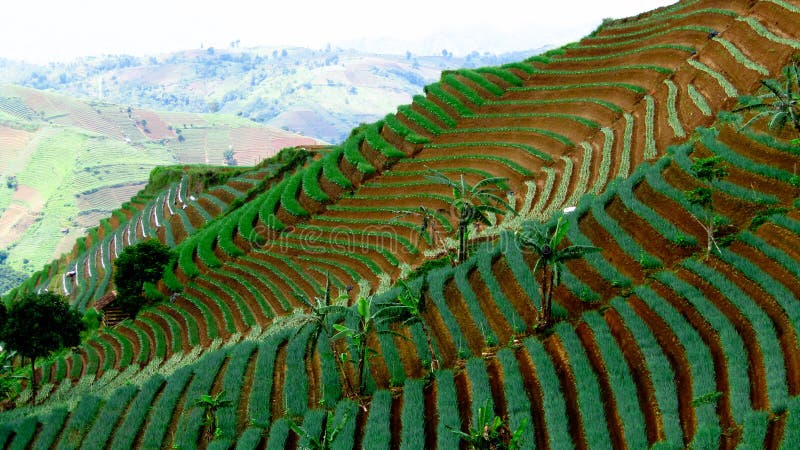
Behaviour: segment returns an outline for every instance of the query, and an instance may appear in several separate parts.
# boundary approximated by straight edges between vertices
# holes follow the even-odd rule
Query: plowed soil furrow
[[[181,351],[187,352],[191,350],[192,346],[188,333],[188,320],[192,320],[197,324],[199,329],[205,322],[201,315],[199,319],[185,312],[187,310],[181,307],[185,313],[180,313],[178,309],[168,308],[163,308],[161,312],[171,317],[177,322],[180,334],[180,341],[182,345]],[[207,337],[207,334],[203,333],[207,340],[206,342],[210,342]],[[190,302],[186,301],[184,302],[188,303]]]
[[[195,279],[195,284],[198,288],[202,288],[217,296],[222,304],[220,307],[226,307],[229,311],[230,309],[234,327],[237,331],[243,331],[248,329],[241,312],[235,302],[231,299],[222,291],[207,281],[202,279]],[[209,297],[198,291],[197,294],[203,296],[198,298]],[[195,289],[193,287],[186,287],[187,291]],[[217,303],[215,300],[213,303]]]
[[[479,355],[486,349],[486,339],[472,316],[468,307],[452,279],[446,282],[443,293],[445,300],[447,306],[453,314],[460,329],[467,341],[466,344],[470,352],[474,355]]]
[[[272,310],[276,315],[282,313],[288,312],[269,287],[261,276],[255,275],[261,272],[252,272],[248,270],[243,270],[237,265],[226,265],[226,271],[218,274],[219,280],[235,290],[242,298],[251,298],[254,294],[238,280],[236,276],[230,276],[227,274],[236,275],[249,283],[253,287],[259,291]],[[236,261],[243,267],[249,267],[247,261],[241,260]]]
[[[276,353],[273,373],[274,376],[271,393],[271,415],[270,422],[278,418],[283,417],[284,413],[284,402],[283,398],[284,390],[284,386],[287,380],[287,353],[288,341],[283,341],[280,345]]]

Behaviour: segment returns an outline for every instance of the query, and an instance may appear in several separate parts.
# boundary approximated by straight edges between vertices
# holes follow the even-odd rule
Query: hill
[[[209,48],[142,57],[124,55],[85,58],[70,62],[41,66],[0,60],[0,81],[56,92],[79,98],[164,111],[231,114],[333,143],[341,142],[355,125],[376,120],[419,93],[426,84],[434,82],[443,69],[496,65],[518,60],[543,50],[498,55],[473,53],[465,56],[456,56],[444,49],[440,55],[387,55],[367,53],[333,47],[317,50],[296,47],[286,48],[240,48],[234,41],[229,48]]]
[[[97,102],[85,102],[61,95],[14,86],[0,87],[0,176],[4,184],[0,192],[0,249],[7,251],[6,269],[28,274],[72,247],[76,239],[143,188],[151,171],[161,165],[194,164],[222,165],[226,162],[225,151],[233,150],[232,162],[242,165],[252,165],[288,146],[316,144],[315,140],[232,116],[158,112]]]
[[[97,334],[41,366],[36,375],[45,382],[38,407],[23,405],[31,391],[24,390],[15,409],[0,414],[0,441],[12,447],[108,447],[301,448],[313,437],[335,427],[334,448],[461,448],[457,430],[478,429],[482,407],[521,432],[522,448],[797,448],[800,411],[797,345],[800,331],[800,229],[797,131],[774,132],[762,121],[743,126],[751,116],[732,112],[742,95],[759,94],[763,78],[778,78],[800,49],[800,6],[780,0],[744,1],[689,0],[635,17],[606,23],[582,41],[528,60],[497,67],[449,71],[412,101],[378,122],[356,127],[346,141],[291,167],[277,163],[225,183],[183,209],[173,207],[187,199],[187,178],[135,203],[11,293],[5,301],[45,287],[64,292],[81,310],[98,304],[109,288],[110,261],[119,248],[154,235],[177,252],[159,287],[173,298]],[[470,257],[451,266],[436,233],[454,237],[459,217],[452,208],[452,190],[427,178],[430,168],[471,185],[488,176],[505,177],[501,191],[517,214],[491,217],[489,226],[473,230]],[[551,226],[566,220],[568,244],[600,246],[601,251],[566,263],[555,293],[557,325],[537,331],[542,303],[535,253],[518,242],[524,219]],[[714,186],[713,201],[721,248],[704,256],[706,231],[696,219],[701,213],[685,192],[704,186],[691,166],[704,157],[717,157],[730,174]],[[422,300],[416,321],[364,325],[376,310],[410,296]],[[232,403],[218,411],[219,430],[208,430],[193,402],[202,395],[218,395]],[[355,309],[310,307],[302,299],[324,298],[329,291]],[[435,232],[420,237],[420,205],[432,213]],[[368,365],[359,364],[367,346],[376,350]]]

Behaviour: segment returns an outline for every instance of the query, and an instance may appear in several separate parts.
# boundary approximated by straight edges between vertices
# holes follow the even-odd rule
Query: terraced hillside
[[[800,220],[796,169],[800,154],[789,133],[776,137],[763,128],[744,129],[741,115],[720,112],[734,108],[738,95],[754,93],[763,77],[775,77],[800,47],[800,7],[782,0],[721,2],[697,0],[611,23],[578,43],[531,60],[502,67],[446,73],[419,98],[378,123],[356,128],[348,140],[249,199],[217,212],[200,204],[174,211],[175,200],[186,196],[178,183],[103,235],[87,239],[71,258],[50,266],[9,296],[46,287],[65,291],[80,308],[90,307],[109,287],[98,285],[98,261],[110,262],[112,250],[153,234],[177,249],[177,257],[165,275],[164,289],[180,293],[174,301],[143,310],[138,317],[96,334],[74,351],[54,357],[38,373],[44,384],[37,407],[23,406],[1,413],[0,441],[10,447],[127,447],[300,448],[309,444],[290,427],[294,421],[319,436],[330,409],[334,423],[342,423],[334,448],[460,448],[454,428],[466,431],[486,404],[515,429],[523,422],[523,448],[635,448],[796,447],[800,384],[797,356],[800,284]],[[388,325],[396,334],[374,333],[366,340],[378,353],[369,366],[366,398],[347,395],[358,369],[346,363],[342,375],[335,358],[356,348],[315,328],[299,298],[322,297],[328,280],[350,303],[377,290],[372,307],[393,301],[403,290],[390,284],[441,252],[437,238],[419,239],[419,205],[437,212],[437,229],[449,234],[457,221],[448,210],[448,190],[424,177],[429,167],[473,182],[485,176],[506,176],[505,192],[519,213],[472,234],[484,240],[467,260],[409,277],[407,285],[428,304],[419,322]],[[534,332],[542,300],[533,270],[535,255],[520,248],[514,235],[523,218],[552,223],[570,206],[568,242],[599,246],[603,251],[567,264],[555,296],[561,320],[550,333]],[[692,159],[718,155],[731,171],[713,199],[729,242],[707,259],[702,258],[705,235],[684,192],[700,185],[691,170]],[[219,434],[208,442],[194,398],[221,393],[233,404],[220,410]],[[71,284],[62,273],[79,269]],[[440,366],[428,373],[433,358]]]
[[[0,174],[5,185],[0,192],[0,249],[9,250],[8,266],[28,274],[71,248],[75,240],[143,188],[152,169],[158,166],[186,163],[220,165],[225,163],[224,152],[232,150],[234,160],[241,165],[253,165],[287,146],[316,144],[315,140],[232,117],[191,114],[158,113],[101,103],[89,103],[50,93],[12,86],[5,86],[0,89]],[[16,181],[13,187],[5,182],[12,179]]]

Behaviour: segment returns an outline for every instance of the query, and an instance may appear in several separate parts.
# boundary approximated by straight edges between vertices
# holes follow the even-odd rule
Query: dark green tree
[[[582,245],[573,245],[559,248],[568,230],[570,222],[564,220],[563,215],[558,220],[552,231],[545,229],[543,225],[537,222],[527,222],[523,224],[521,232],[517,233],[517,241],[524,248],[533,250],[538,258],[534,268],[534,273],[543,272],[540,286],[542,293],[542,303],[541,320],[538,325],[538,329],[545,329],[550,326],[552,315],[552,299],[553,293],[560,281],[560,277],[564,262],[575,259],[579,259],[588,253],[600,251],[598,247]]]
[[[162,279],[164,269],[171,259],[172,253],[168,246],[154,239],[149,239],[132,246],[126,247],[115,262],[114,282],[117,290],[117,296],[115,303],[128,315],[135,317],[141,307],[149,303],[148,298],[143,295],[145,283],[155,284]]]
[[[429,173],[426,177],[431,181],[448,186],[452,189],[452,197],[449,201],[451,207],[457,211],[458,217],[458,262],[466,261],[467,253],[468,229],[469,225],[478,222],[490,226],[490,222],[487,213],[503,214],[514,213],[514,209],[502,198],[495,193],[501,190],[500,185],[505,182],[506,178],[496,177],[485,178],[472,185],[466,182],[462,173],[459,181],[455,181],[438,171],[429,168]]]
[[[77,310],[70,308],[62,296],[48,292],[39,294],[33,293],[26,294],[9,308],[5,322],[0,330],[0,341],[5,343],[8,349],[16,352],[30,361],[31,372],[32,400],[35,404],[37,391],[36,387],[35,366],[35,359],[48,356],[52,353],[66,347],[72,347],[80,344],[80,334],[85,328],[81,315]]]
[[[697,206],[702,210],[701,216],[693,215],[706,232],[707,236],[707,243],[705,255],[706,259],[710,254],[713,247],[720,251],[715,238],[718,219],[715,213],[713,201],[713,191],[715,183],[727,176],[729,172],[727,166],[723,165],[720,157],[716,156],[712,157],[695,159],[692,165],[691,170],[695,177],[703,183],[703,186],[690,190],[685,193],[686,197],[690,204]]]

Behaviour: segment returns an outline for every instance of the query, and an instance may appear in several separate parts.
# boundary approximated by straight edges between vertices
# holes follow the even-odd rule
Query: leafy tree
[[[787,123],[791,125],[800,133],[800,70],[796,61],[790,65],[783,68],[783,81],[768,79],[759,81],[766,92],[757,96],[742,96],[739,101],[743,105],[733,111],[754,111],[758,113],[743,125],[743,128],[755,121],[765,117],[770,117],[769,128],[780,133]]]
[[[27,378],[17,373],[20,371],[14,367],[13,362],[17,354],[15,351],[0,350],[0,411],[4,410],[4,404],[8,404],[19,390],[20,380]]]
[[[208,436],[215,438],[221,436],[221,430],[218,425],[217,410],[233,405],[232,401],[222,398],[226,392],[222,391],[215,395],[203,394],[194,400],[194,404],[196,407],[200,407],[204,409],[204,419],[203,424],[208,426]]]
[[[132,246],[126,247],[115,262],[114,282],[117,290],[117,297],[115,301],[125,313],[135,317],[141,307],[150,301],[143,295],[145,282],[155,284],[162,278],[164,269],[170,261],[172,254],[169,247],[154,239],[149,239]]]
[[[464,441],[468,443],[471,449],[480,450],[515,450],[520,448],[520,439],[524,428],[527,424],[527,419],[512,433],[508,425],[503,419],[493,414],[488,399],[484,406],[478,408],[478,415],[476,423],[468,429],[468,433],[449,427],[450,431],[456,434]]]
[[[6,344],[7,348],[29,359],[31,370],[32,400],[35,404],[36,392],[35,362],[37,358],[45,357],[65,347],[72,347],[80,344],[80,334],[85,327],[80,313],[74,309],[70,308],[64,298],[60,295],[48,292],[40,293],[26,293],[21,299],[11,305],[4,323],[0,331],[0,340]]]
[[[500,190],[499,185],[507,180],[505,178],[497,177],[484,178],[474,185],[467,184],[462,173],[458,182],[452,180],[439,171],[429,169],[430,175],[426,176],[429,180],[452,188],[452,197],[449,201],[450,205],[458,212],[458,262],[466,260],[467,255],[468,225],[479,222],[489,226],[490,222],[487,213],[504,214],[509,212],[514,213],[514,209],[503,199],[494,193]]]
[[[339,423],[335,423],[335,414],[333,410],[328,410],[323,426],[322,434],[319,438],[313,435],[300,424],[294,421],[290,423],[291,429],[299,436],[308,441],[308,450],[329,450],[333,448],[333,443],[338,435],[347,423],[350,417],[349,411],[346,411]]]
[[[717,156],[713,157],[695,159],[690,170],[705,185],[686,192],[686,196],[689,203],[698,206],[702,211],[701,217],[693,216],[705,230],[707,235],[707,243],[705,257],[709,257],[713,247],[719,251],[719,247],[715,239],[715,234],[717,227],[718,219],[714,211],[713,198],[713,193],[714,183],[726,177],[729,174],[727,166],[722,165],[720,157]]]
[[[543,272],[540,284],[543,298],[542,303],[541,320],[537,328],[545,329],[550,326],[552,315],[552,299],[553,293],[560,281],[560,277],[564,262],[575,259],[579,259],[588,253],[600,251],[598,247],[582,245],[575,245],[559,248],[568,230],[570,223],[560,216],[552,232],[546,229],[539,222],[527,222],[523,224],[521,232],[517,233],[517,240],[523,248],[532,249],[538,258],[534,268],[534,273]]]

